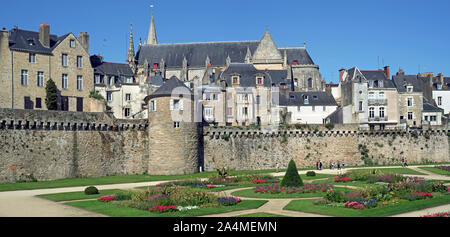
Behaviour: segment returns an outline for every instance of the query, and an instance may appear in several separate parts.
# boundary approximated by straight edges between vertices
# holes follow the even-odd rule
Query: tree
[[[281,186],[284,187],[303,186],[303,183],[301,178],[298,172],[295,162],[292,160],[291,160],[288,165],[288,168],[284,177],[281,183]]]
[[[47,107],[48,110],[57,110],[58,92],[57,86],[56,85],[52,79],[49,79],[46,84],[46,94],[45,103]]]

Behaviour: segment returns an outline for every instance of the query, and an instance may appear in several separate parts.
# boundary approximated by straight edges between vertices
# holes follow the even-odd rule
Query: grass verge
[[[83,192],[85,191],[60,193],[50,194],[36,195],[39,197],[53,201],[57,202],[64,201],[80,200],[87,199],[92,199],[97,198],[104,195],[109,195],[117,193],[121,191],[120,189],[109,189],[107,190],[99,190],[99,194],[89,195],[87,195]]]
[[[259,198],[271,198],[275,199],[280,198],[280,199],[285,198],[302,198],[317,197],[321,197],[325,196],[326,192],[308,193],[295,193],[289,194],[284,192],[273,194],[275,193],[258,193],[254,192],[253,188],[242,190],[241,190],[231,193],[231,195],[240,197]],[[352,190],[347,188],[336,187],[333,189],[337,190],[342,191],[347,191]]]
[[[222,213],[250,209],[254,209],[258,208],[268,201],[262,200],[243,200],[237,204],[233,206],[223,206],[202,208],[183,211],[170,212],[166,213],[155,213],[148,211],[125,207],[97,201],[98,200],[88,200],[90,201],[85,201],[69,202],[65,204],[80,208],[99,213],[109,216],[114,217],[184,217],[199,216]]]
[[[418,167],[418,168],[432,172],[437,174],[442,175],[450,176],[450,172],[439,168],[431,167]]]

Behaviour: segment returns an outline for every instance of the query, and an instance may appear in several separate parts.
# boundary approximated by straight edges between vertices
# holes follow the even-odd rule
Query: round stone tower
[[[200,123],[194,121],[194,100],[192,91],[179,80],[175,76],[164,82],[161,87],[145,98],[148,105],[149,112],[148,116],[149,122],[148,130],[149,134],[149,154],[148,173],[154,175],[187,174],[197,172],[199,164],[203,158],[202,137],[202,128]]]

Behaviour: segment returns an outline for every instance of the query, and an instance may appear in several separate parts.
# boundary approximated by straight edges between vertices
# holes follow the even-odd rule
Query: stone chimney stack
[[[78,37],[78,39],[80,42],[82,46],[88,53],[89,55],[89,34],[86,32],[81,32]]]
[[[405,75],[405,73],[403,69],[399,69],[399,71],[395,74],[398,75]]]
[[[437,78],[438,76],[440,83],[441,81],[441,85],[444,85],[444,77],[442,73],[438,73]]]
[[[43,46],[49,48],[50,46],[50,26],[46,23],[41,23],[39,26],[39,40]]]
[[[340,83],[343,83],[345,79],[344,80],[343,76],[345,69],[344,70],[343,68],[339,70],[339,79]]]
[[[390,66],[385,66],[384,69],[384,73],[387,79],[389,80],[390,78]]]

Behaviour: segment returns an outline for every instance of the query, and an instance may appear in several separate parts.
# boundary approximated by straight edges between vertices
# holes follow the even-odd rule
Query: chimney
[[[339,79],[340,83],[343,83],[345,79],[344,80],[343,76],[345,69],[344,70],[343,68],[339,70]]]
[[[444,85],[444,77],[442,73],[438,73],[437,78],[438,76],[440,83],[441,81],[441,85]]]
[[[387,79],[389,80],[390,78],[390,66],[385,66],[384,69],[384,73]]]
[[[89,34],[86,32],[82,32],[78,35],[78,39],[82,46],[87,52],[89,55]]]
[[[405,75],[405,73],[403,69],[399,69],[399,71],[395,74],[398,75]]]
[[[39,26],[39,40],[43,46],[49,48],[50,46],[50,26],[46,23],[41,23]]]

